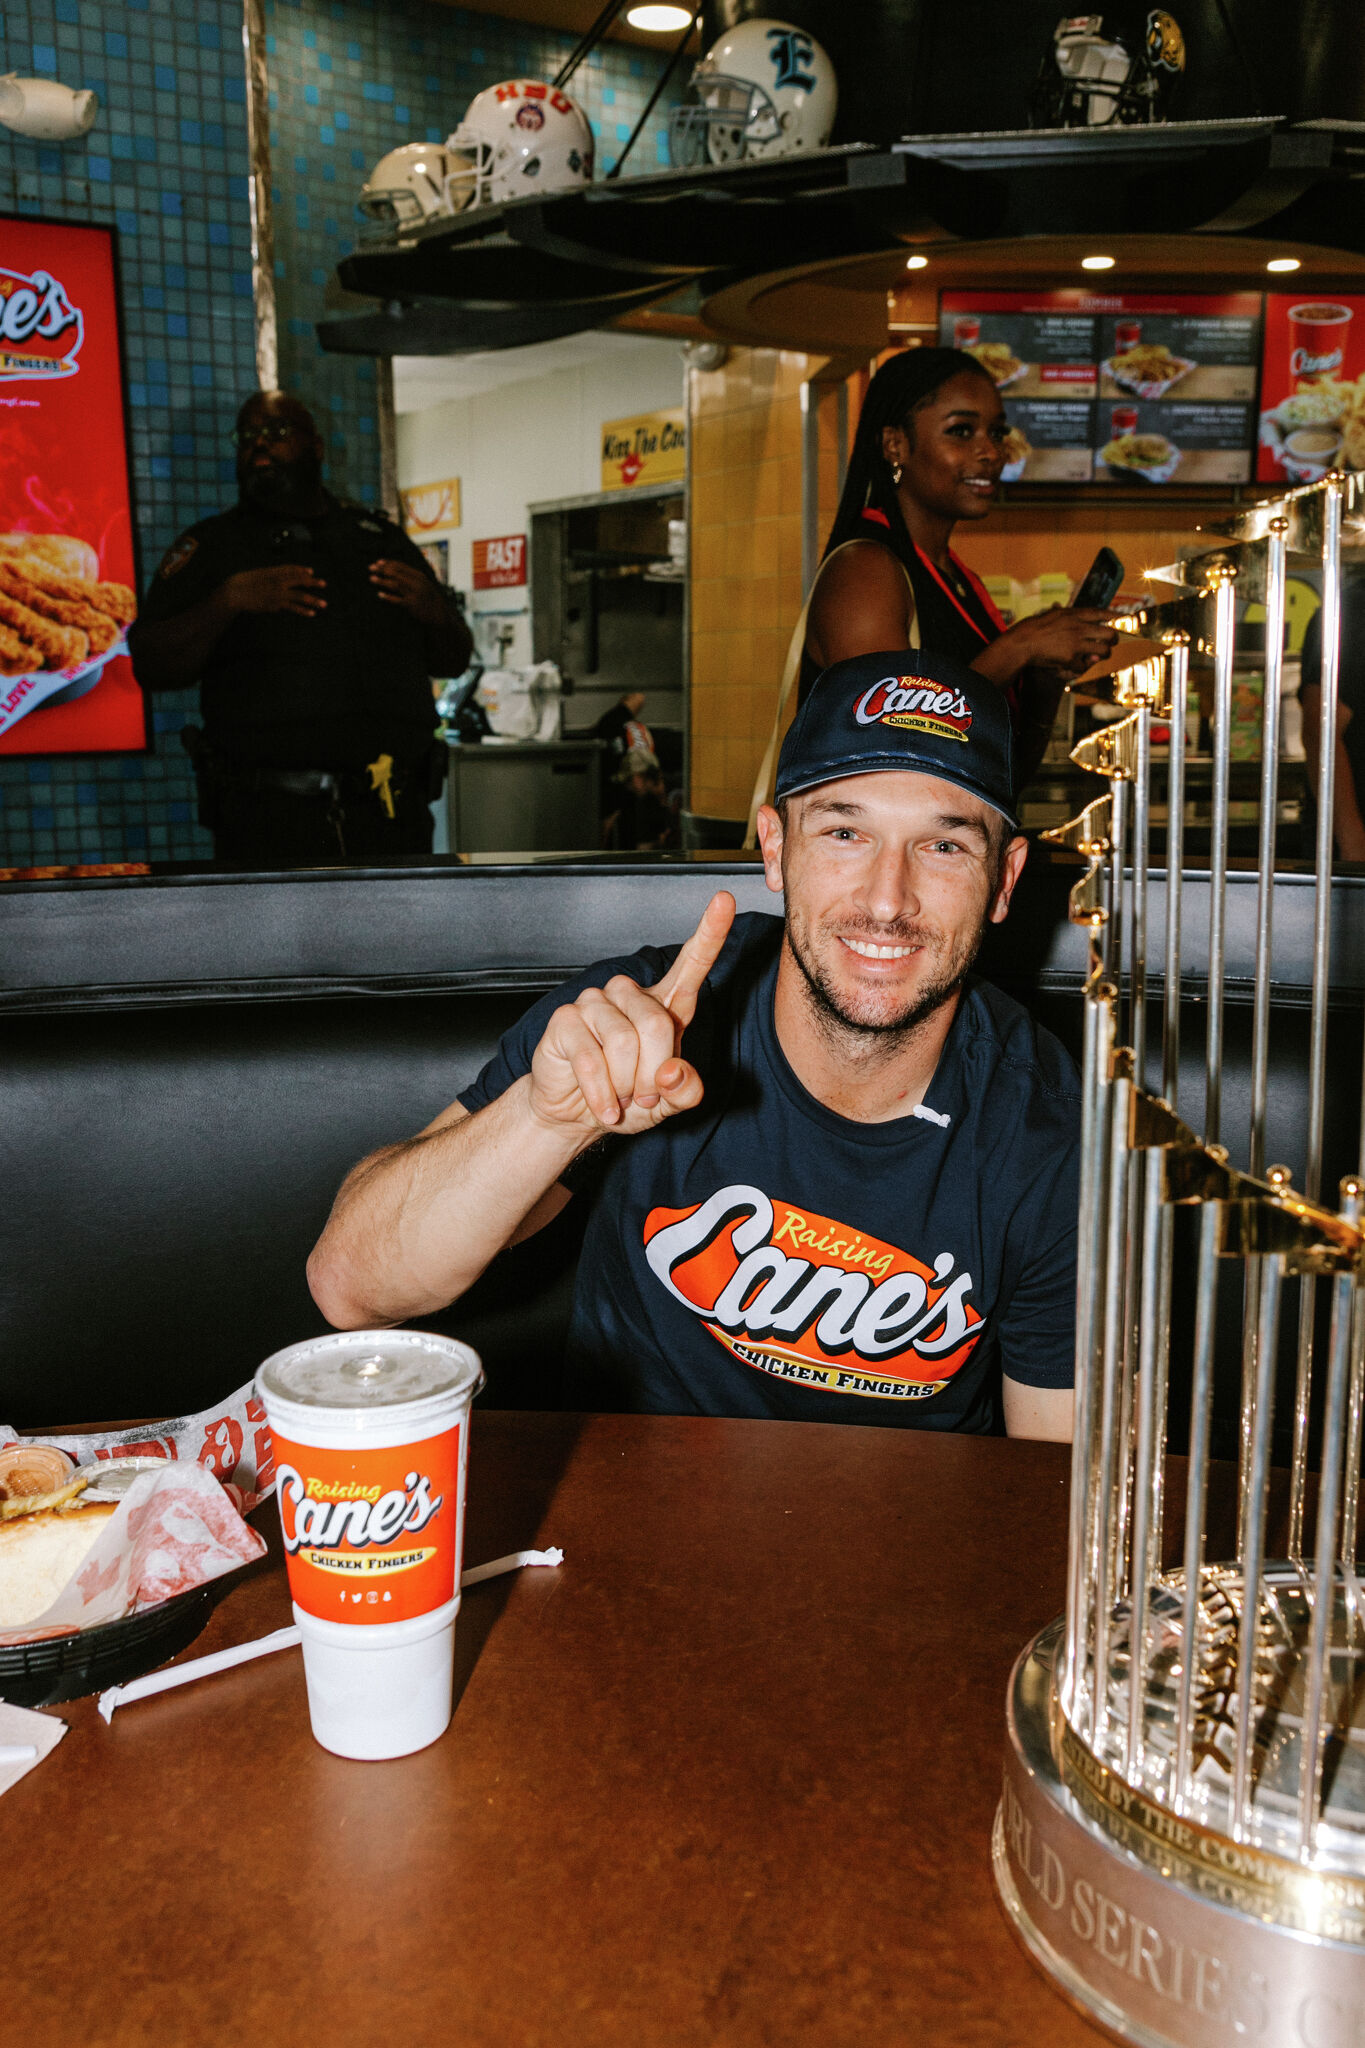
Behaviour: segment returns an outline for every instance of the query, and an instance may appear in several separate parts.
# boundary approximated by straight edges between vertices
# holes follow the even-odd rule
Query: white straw
[[[461,1575],[461,1589],[525,1567],[556,1567],[563,1562],[563,1551],[557,1547],[545,1550],[527,1550],[513,1553],[483,1565],[466,1570]]]
[[[187,1663],[129,1681],[127,1685],[110,1688],[99,1696],[97,1709],[108,1725],[116,1708],[299,1644],[300,1629],[292,1625],[258,1640],[195,1659]],[[525,1567],[556,1567],[564,1561],[562,1549],[518,1551],[462,1573],[460,1584],[464,1588]],[[0,1746],[0,1763],[33,1761],[34,1751],[8,1753]]]
[[[36,1762],[38,1751],[34,1744],[0,1744],[0,1767]]]

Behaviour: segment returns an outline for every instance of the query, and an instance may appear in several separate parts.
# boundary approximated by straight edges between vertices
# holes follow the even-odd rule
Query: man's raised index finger
[[[702,985],[724,947],[736,914],[736,901],[728,891],[720,891],[712,898],[693,933],[680,950],[669,971],[653,992],[657,1000],[670,1010],[686,1004],[689,1012]]]

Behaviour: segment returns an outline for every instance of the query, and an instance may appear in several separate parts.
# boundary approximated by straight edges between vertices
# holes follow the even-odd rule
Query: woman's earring
[[[902,476],[902,466],[898,463],[892,465],[891,473],[894,486],[899,487]]]

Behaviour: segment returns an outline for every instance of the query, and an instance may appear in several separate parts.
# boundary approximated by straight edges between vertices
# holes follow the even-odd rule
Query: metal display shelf
[[[516,345],[597,326],[694,283],[711,292],[744,279],[894,250],[903,243],[1085,233],[1274,235],[1365,253],[1365,210],[1358,181],[1365,166],[1365,125],[1348,121],[1292,123],[1278,116],[1108,130],[1071,129],[909,137],[884,147],[857,143],[798,156],[644,175],[487,207],[426,223],[387,246],[360,249],[338,265],[339,304],[316,329],[324,350],[385,356],[448,353]]]

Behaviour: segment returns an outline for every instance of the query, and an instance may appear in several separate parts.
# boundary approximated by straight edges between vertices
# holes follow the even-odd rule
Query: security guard
[[[271,866],[425,853],[431,846],[430,802],[439,789],[445,750],[437,751],[431,677],[463,674],[473,650],[465,620],[412,544],[384,514],[338,501],[321,484],[323,444],[307,408],[290,396],[274,391],[249,398],[236,421],[238,505],[187,529],[166,552],[128,639],[138,681],[151,691],[201,685],[202,730],[186,729],[199,786],[201,819],[213,832],[217,859],[240,865]]]

